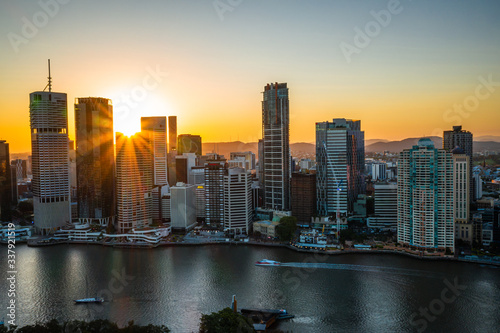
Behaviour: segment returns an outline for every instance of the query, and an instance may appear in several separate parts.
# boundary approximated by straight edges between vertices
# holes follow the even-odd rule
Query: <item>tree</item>
[[[226,308],[218,312],[214,312],[210,315],[206,314],[202,315],[200,326],[200,333],[214,333],[225,332],[229,333],[236,332],[254,332],[253,327],[247,318],[246,318],[240,314],[236,313],[230,308]]]
[[[289,241],[294,237],[296,229],[297,229],[297,218],[292,216],[285,216],[287,217],[282,217],[279,224],[276,228],[276,232],[281,241]]]
[[[17,208],[22,214],[31,213],[33,212],[33,203],[30,201],[20,201]]]

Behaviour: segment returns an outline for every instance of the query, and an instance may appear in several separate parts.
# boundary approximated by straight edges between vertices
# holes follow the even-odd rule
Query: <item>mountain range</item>
[[[365,152],[382,152],[387,151],[395,153],[401,152],[402,150],[410,148],[418,143],[419,138],[408,138],[398,141],[392,141],[381,139],[371,139],[365,141]],[[240,141],[234,142],[203,143],[203,154],[212,152],[216,152],[224,156],[229,159],[230,152],[245,151],[251,151],[258,156],[258,142],[245,143]],[[481,152],[486,150],[500,152],[500,136],[482,136],[475,138],[473,148],[475,152]],[[301,157],[315,156],[315,143],[299,142],[301,143],[291,143],[290,145],[292,156]],[[436,148],[442,148],[442,138],[434,136],[429,138],[434,142]]]

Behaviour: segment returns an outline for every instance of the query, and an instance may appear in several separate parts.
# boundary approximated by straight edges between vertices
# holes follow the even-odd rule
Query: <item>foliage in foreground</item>
[[[34,325],[28,325],[21,328],[17,328],[11,325],[8,329],[6,326],[0,326],[0,333],[167,333],[171,331],[164,325],[158,326],[150,324],[146,326],[141,326],[135,325],[133,321],[130,321],[127,327],[119,328],[116,323],[113,323],[108,320],[94,320],[89,322],[81,321],[68,321],[60,324],[56,319],[54,319],[46,323],[38,323]]]
[[[221,332],[228,333],[239,332],[243,333],[248,332],[255,332],[249,320],[240,314],[236,313],[230,308],[226,308],[218,312],[215,312],[209,315],[202,315],[200,326],[200,333],[217,333]]]

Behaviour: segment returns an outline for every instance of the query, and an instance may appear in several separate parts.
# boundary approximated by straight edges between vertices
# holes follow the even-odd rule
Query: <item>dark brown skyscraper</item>
[[[311,218],[315,215],[316,199],[316,175],[296,172],[292,173],[291,186],[291,202],[292,216],[295,216],[300,224],[310,224]]]
[[[11,207],[13,198],[12,195],[11,170],[10,162],[9,145],[5,140],[0,140],[0,221],[10,221],[11,215]]]
[[[78,215],[79,219],[90,219],[94,222],[102,224],[114,223],[115,215],[115,176],[113,136],[113,111],[110,99],[89,97],[90,98],[77,98],[75,102],[76,157]]]

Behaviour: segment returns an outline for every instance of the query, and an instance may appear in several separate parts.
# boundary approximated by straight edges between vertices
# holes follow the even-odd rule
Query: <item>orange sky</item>
[[[431,11],[422,3],[404,4],[404,10],[348,62],[339,45],[343,42],[354,44],[356,29],[373,20],[370,10],[383,10],[382,2],[362,2],[341,6],[338,2],[288,3],[285,9],[277,3],[268,4],[264,12],[261,3],[246,2],[229,13],[221,20],[211,4],[206,1],[155,3],[146,8],[132,1],[118,9],[112,4],[96,2],[100,10],[94,12],[90,3],[71,2],[59,8],[59,12],[31,38],[14,48],[8,38],[0,39],[0,138],[9,141],[12,152],[30,152],[29,93],[44,89],[47,82],[47,58],[52,60],[53,91],[68,93],[69,135],[74,139],[74,98],[79,97],[98,96],[112,99],[115,110],[115,130],[127,133],[140,130],[140,116],[177,115],[178,133],[201,134],[203,142],[236,141],[252,142],[261,138],[261,93],[265,84],[272,82],[288,82],[290,98],[290,142],[315,142],[314,123],[343,117],[361,120],[366,139],[380,138],[393,140],[430,135],[442,135],[442,131],[459,124],[476,135],[500,135],[500,83],[499,6],[492,3],[465,2],[463,8],[445,0]],[[30,18],[41,9],[37,4],[12,2],[0,4],[0,27],[4,32],[22,35],[23,17]],[[122,97],[135,95],[129,105]],[[470,21],[471,12],[479,19]],[[485,88],[484,80],[493,82]]]

